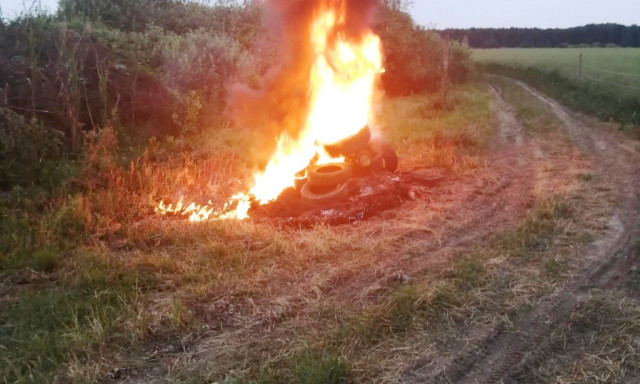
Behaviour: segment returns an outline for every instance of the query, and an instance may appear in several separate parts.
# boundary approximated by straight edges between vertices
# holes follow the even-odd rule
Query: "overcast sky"
[[[451,28],[490,27],[529,27],[550,28],[579,26],[592,23],[617,23],[626,25],[640,24],[640,0],[484,0],[459,0],[455,1],[439,0],[415,0],[412,11],[414,19],[420,24],[438,29]]]
[[[580,26],[591,23],[603,23],[610,22],[628,25],[635,24],[640,24],[640,0],[455,0],[414,0],[411,12],[414,18],[419,24],[440,29],[449,28],[492,27],[535,27],[546,28]],[[0,0],[0,7],[3,17],[10,19],[36,2],[49,11],[54,11],[57,5],[57,0]]]

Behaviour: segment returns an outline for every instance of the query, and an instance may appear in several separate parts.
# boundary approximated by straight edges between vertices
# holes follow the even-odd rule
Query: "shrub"
[[[380,9],[378,22],[375,29],[380,36],[383,44],[385,72],[382,76],[382,84],[386,92],[391,95],[404,95],[414,93],[435,91],[440,87],[442,76],[442,42],[439,36],[416,25],[408,14],[397,9],[384,6]]]
[[[471,51],[468,45],[463,44],[456,41],[451,41],[450,49],[449,70],[449,78],[452,83],[464,83],[471,77],[474,72],[474,66],[471,57]]]
[[[57,162],[63,157],[63,143],[61,133],[53,129],[46,127],[36,118],[26,118],[6,108],[0,108],[0,189],[7,190],[17,185],[40,184],[45,184]]]
[[[203,29],[211,32],[228,34],[234,36],[247,45],[252,42],[259,29],[259,5],[250,3],[241,5],[232,0],[222,1],[217,1],[215,6],[210,6],[193,1],[171,0],[60,0],[58,13],[60,17],[68,21],[81,20],[83,24],[88,21],[102,23],[111,29],[129,32],[144,32],[154,26],[172,33],[183,34],[194,30]]]
[[[81,17],[87,20],[96,21],[101,21],[113,28],[121,29],[129,31],[140,31],[145,29],[150,22],[159,18],[161,8],[166,7],[173,6],[176,2],[169,0],[138,0],[134,1],[128,0],[61,0],[59,3],[58,13],[65,19],[70,20],[76,17]]]
[[[437,91],[442,85],[443,42],[439,35],[415,24],[406,10],[408,6],[405,2],[398,0],[387,0],[381,8],[375,30],[381,37],[385,58],[384,62],[385,72],[382,76],[382,85],[388,95],[403,95],[417,93]],[[465,82],[471,75],[474,69],[470,51],[467,45],[452,40],[450,47],[449,66],[449,80],[455,83]]]
[[[10,106],[14,110],[29,116],[34,116],[63,133],[65,142],[71,152],[78,153],[82,139],[82,129],[89,129],[104,123],[111,107],[109,102],[107,88],[110,66],[109,49],[95,40],[87,32],[77,33],[64,24],[46,15],[34,15],[21,18],[11,21],[0,35],[0,83],[3,87],[3,104]]]
[[[203,110],[207,111],[207,116],[221,116],[226,104],[226,86],[230,81],[245,80],[255,75],[255,67],[253,59],[249,52],[235,39],[229,35],[215,34],[200,29],[181,35],[169,34],[159,47],[163,63],[162,76],[164,83],[179,96],[186,108],[193,99],[194,91],[199,95]]]

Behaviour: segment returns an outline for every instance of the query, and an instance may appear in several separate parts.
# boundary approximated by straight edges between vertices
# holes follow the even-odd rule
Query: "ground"
[[[615,125],[576,114],[527,85],[506,78],[490,77],[451,95],[449,100],[416,96],[387,100],[382,107],[380,125],[396,146],[401,157],[400,172],[436,172],[444,177],[438,185],[415,187],[405,203],[368,220],[335,226],[319,223],[311,229],[282,227],[265,220],[192,224],[179,219],[140,215],[108,234],[97,234],[77,249],[61,271],[2,277],[2,300],[11,304],[7,317],[14,322],[36,302],[18,299],[31,291],[47,289],[53,292],[64,285],[63,276],[89,274],[81,264],[92,259],[107,271],[138,270],[131,293],[110,297],[94,276],[88,279],[97,304],[65,324],[64,337],[80,339],[72,330],[81,329],[94,341],[80,351],[62,352],[51,376],[59,381],[123,383],[162,382],[274,383],[287,382],[314,383],[363,382],[400,383],[466,383],[527,382],[532,383],[633,382],[640,379],[640,296],[640,273],[637,269],[640,247],[640,144],[617,130]],[[16,348],[6,360],[24,373]],[[119,308],[111,320],[105,320],[110,307]]]

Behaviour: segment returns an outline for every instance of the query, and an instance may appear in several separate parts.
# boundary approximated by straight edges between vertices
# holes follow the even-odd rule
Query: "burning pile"
[[[239,121],[257,126],[277,126],[280,132],[276,150],[264,171],[254,175],[253,185],[248,192],[239,193],[219,212],[209,205],[166,206],[162,202],[156,209],[158,213],[187,215],[193,222],[211,219],[246,218],[252,205],[265,205],[278,199],[285,189],[296,187],[304,199],[320,205],[346,198],[348,191],[347,182],[353,174],[366,174],[384,168],[393,172],[398,164],[395,154],[387,143],[371,141],[372,106],[377,81],[382,70],[381,39],[369,29],[370,18],[377,2],[373,0],[324,0],[302,1],[272,0],[266,3],[280,16],[279,25],[283,39],[284,66],[265,79],[262,91],[236,92],[233,103]],[[306,176],[300,170],[306,170]]]
[[[315,164],[307,167],[305,177],[296,179],[296,189],[301,195],[303,200],[312,205],[324,206],[347,199],[349,192],[348,183],[352,176],[364,176],[384,170],[394,172],[397,166],[397,157],[395,152],[389,144],[382,140],[375,140],[371,142],[371,129],[366,126],[357,133],[337,143],[325,145],[324,150],[334,158],[341,156],[342,161],[325,164]]]

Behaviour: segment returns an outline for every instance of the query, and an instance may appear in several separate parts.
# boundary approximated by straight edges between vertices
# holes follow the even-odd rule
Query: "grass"
[[[4,382],[40,382],[60,378],[71,381],[92,381],[119,364],[127,364],[120,348],[132,348],[163,335],[171,339],[193,332],[253,318],[273,325],[285,320],[302,304],[298,301],[327,288],[340,269],[348,276],[387,248],[389,240],[374,234],[379,229],[350,229],[339,234],[332,228],[321,225],[310,231],[291,231],[257,223],[223,222],[194,225],[181,221],[153,218],[152,208],[161,198],[170,199],[178,194],[211,199],[220,203],[242,188],[237,176],[244,180],[269,157],[268,145],[248,158],[244,149],[266,139],[257,134],[228,127],[159,142],[152,140],[140,150],[120,146],[123,139],[108,127],[89,138],[86,155],[78,161],[72,176],[45,195],[20,189],[5,193],[3,218],[1,273],[3,296],[0,358],[4,363],[0,376]],[[436,103],[438,96],[419,96],[386,102],[380,126],[413,154],[429,149],[437,155],[429,158],[406,156],[401,167],[437,165],[463,173],[474,168],[490,130],[487,95],[481,86],[474,85],[453,93],[458,100],[470,100],[467,108],[450,108],[435,115],[418,115],[419,125],[398,128],[395,123],[424,103]],[[276,368],[278,377],[300,382],[344,382],[352,370],[341,349],[301,348],[289,362]],[[328,271],[326,279],[320,274],[299,287],[301,297],[286,295],[291,284],[312,265]],[[236,315],[213,312],[195,303],[222,296],[236,309]],[[265,288],[285,297],[259,304],[252,314],[242,298],[265,300]],[[262,357],[251,357],[249,377],[268,376],[260,371]],[[405,327],[401,303],[391,317],[397,328]],[[215,377],[236,364],[229,355],[227,362],[214,370]],[[442,122],[456,131],[450,137]]]
[[[74,178],[61,187],[53,198],[14,200],[3,224],[12,231],[1,238],[9,256],[1,265],[0,352],[2,382],[99,381],[116,368],[123,372],[137,371],[136,380],[164,379],[175,382],[296,383],[392,382],[418,358],[429,359],[453,355],[476,328],[499,323],[509,324],[572,272],[570,251],[585,239],[576,225],[583,219],[572,200],[575,184],[587,189],[598,185],[598,178],[568,178],[564,173],[555,176],[565,188],[540,187],[527,209],[505,218],[505,225],[467,246],[441,246],[473,212],[465,199],[483,194],[500,176],[487,165],[493,132],[489,88],[484,84],[472,84],[454,90],[447,104],[438,96],[414,96],[383,101],[377,124],[399,151],[401,172],[416,167],[439,167],[455,184],[377,219],[336,228],[320,224],[309,230],[282,228],[261,221],[192,223],[155,217],[151,209],[158,200],[182,194],[222,201],[242,187],[241,183],[268,155],[243,156],[244,148],[262,140],[259,136],[225,127],[195,136],[150,142],[136,155],[122,149],[113,131],[105,130],[94,139]],[[504,89],[502,94],[522,100],[513,106],[529,134],[553,145],[540,147],[544,156],[566,156],[570,142],[556,139],[557,122],[513,89]],[[562,171],[575,168],[573,162],[562,162]],[[478,189],[464,196],[464,188]]]
[[[492,133],[489,99],[482,84],[473,84],[466,88],[466,92],[454,92],[446,101],[440,96],[425,97],[415,96],[391,99],[382,104],[378,125],[382,131],[397,148],[402,148],[403,156],[400,157],[401,165],[407,168],[419,166],[437,166],[461,172],[476,167],[474,163],[480,154],[486,149]],[[458,108],[462,104],[465,108]]]
[[[640,87],[640,48],[500,48],[498,49],[477,49],[473,51],[473,57],[476,62],[482,64],[493,63],[521,67],[534,67],[549,72],[554,71],[563,76],[572,80],[579,80],[579,57],[582,53],[583,61],[583,75],[590,75],[596,77],[600,80],[627,86],[635,86]]]
[[[617,290],[607,292],[595,290],[590,293],[586,302],[573,313],[569,322],[562,330],[553,336],[563,352],[560,356],[547,360],[537,369],[527,375],[521,380],[550,382],[575,383],[598,382],[634,382],[640,373],[640,360],[636,351],[637,345],[636,335],[640,330],[640,304],[636,297],[631,297],[625,292]]]
[[[613,120],[622,123],[622,128],[626,128],[637,134],[637,126],[640,122],[640,66],[640,49],[630,48],[575,48],[537,49],[497,49],[475,50],[473,56],[484,71],[519,79],[535,87],[575,109],[598,117],[605,120]],[[580,80],[579,54],[583,54],[583,76]]]
[[[153,277],[133,271],[127,271],[115,265],[110,265],[92,255],[77,256],[76,266],[69,266],[67,277],[52,284],[48,275],[30,275],[26,277],[26,288],[16,290],[10,293],[8,301],[1,312],[0,341],[3,362],[0,374],[4,382],[49,382],[55,377],[68,377],[70,365],[63,369],[64,363],[85,361],[98,351],[106,354],[108,349],[102,348],[107,344],[126,346],[135,342],[134,327],[125,326],[126,322],[132,319],[133,314],[129,313],[141,291],[153,286]],[[88,374],[87,381],[96,373],[82,370],[81,376]],[[37,253],[50,252],[45,249]],[[47,260],[52,256],[43,256]],[[51,265],[48,260],[45,265]]]

